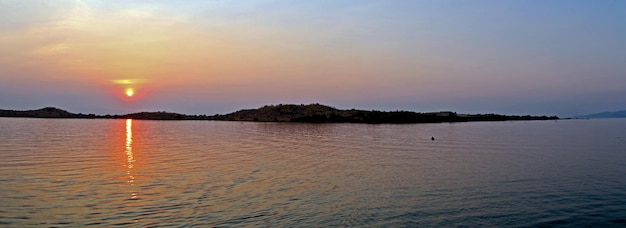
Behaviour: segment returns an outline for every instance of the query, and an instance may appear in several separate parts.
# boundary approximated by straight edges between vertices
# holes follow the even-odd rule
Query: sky
[[[506,1],[474,0],[470,1],[454,0],[393,1],[345,0],[296,1],[270,0],[239,1],[223,0],[189,1],[41,0],[0,0],[0,109],[26,110],[52,106],[78,113],[121,114],[144,111],[166,111],[191,114],[223,114],[246,108],[255,108],[272,104],[299,104],[320,103],[343,109],[430,111],[454,111],[460,113],[486,113],[572,116],[572,115],[626,109],[626,1],[616,0],[585,1],[571,0],[512,0]]]

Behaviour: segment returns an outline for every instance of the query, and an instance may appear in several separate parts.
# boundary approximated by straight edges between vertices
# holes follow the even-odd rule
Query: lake
[[[328,124],[177,121],[0,118],[0,227],[39,227],[114,226],[159,227],[175,226],[204,227],[323,227],[332,226],[381,227],[486,226],[626,226],[626,119],[447,123],[429,124]]]

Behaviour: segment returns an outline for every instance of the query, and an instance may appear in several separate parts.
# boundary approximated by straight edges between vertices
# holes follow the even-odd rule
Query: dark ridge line
[[[47,107],[42,109],[21,111],[0,109],[0,117],[52,118],[97,119],[128,119],[151,120],[206,120],[229,121],[274,122],[332,123],[370,123],[374,124],[383,123],[429,123],[452,122],[493,121],[534,120],[558,120],[558,116],[547,116],[484,114],[459,114],[450,111],[432,112],[425,113],[406,111],[396,111],[358,110],[354,109],[342,110],[319,104],[300,105],[288,104],[280,104],[278,105],[268,105],[255,109],[244,109],[229,114],[203,115],[191,115],[168,112],[140,112],[122,115],[102,115],[73,113],[53,107]]]

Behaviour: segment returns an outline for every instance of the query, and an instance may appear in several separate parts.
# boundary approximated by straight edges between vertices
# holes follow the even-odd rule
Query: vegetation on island
[[[0,117],[15,117],[38,118],[80,118],[84,119],[88,118],[95,119],[135,119],[158,120],[190,120],[194,119],[207,120],[211,120],[205,115],[189,115],[167,112],[143,112],[121,115],[108,115],[85,114],[79,113],[77,114],[53,107],[48,107],[40,109],[23,111],[13,110],[4,110],[0,109]]]
[[[94,114],[86,114],[78,113],[80,114],[71,113],[67,111],[53,107],[47,107],[42,109],[22,111],[16,110],[4,110],[0,109],[0,117],[18,117],[39,118],[97,118],[98,116]]]
[[[538,120],[559,119],[555,116],[520,116],[489,114],[458,114],[454,112],[447,111],[424,113],[405,111],[373,111],[351,109],[349,110],[342,110],[327,106],[318,104],[302,105],[283,104],[266,106],[256,109],[241,110],[230,114],[214,116],[214,120],[240,121],[281,122],[302,122],[325,123],[425,123],[448,122],[487,121],[526,120]]]
[[[237,121],[276,122],[297,122],[320,123],[426,123],[449,122],[488,121],[531,120],[545,120],[560,119],[556,116],[537,116],[523,115],[525,116],[490,114],[460,114],[448,111],[423,113],[406,111],[373,111],[352,109],[348,110],[342,110],[319,104],[300,105],[286,104],[264,106],[257,109],[246,109],[223,115],[190,115],[168,112],[143,112],[121,115],[102,115],[75,113],[52,107],[48,107],[36,110],[21,111],[9,110],[0,110],[0,117],[58,118],[88,118],[111,119],[134,119],[157,120],[204,120]]]

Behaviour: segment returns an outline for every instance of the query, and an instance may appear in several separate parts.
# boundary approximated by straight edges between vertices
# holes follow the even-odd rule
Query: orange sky
[[[268,104],[318,102],[346,108],[401,109],[420,111],[449,110],[473,112],[515,113],[526,110],[533,113],[553,114],[583,111],[575,99],[592,108],[618,108],[625,103],[602,98],[625,93],[624,68],[614,59],[624,57],[623,47],[616,47],[626,36],[624,32],[613,32],[617,28],[624,28],[623,13],[598,4],[563,7],[552,3],[543,5],[511,3],[421,1],[409,3],[401,1],[294,2],[272,1],[237,2],[223,1],[174,3],[166,2],[84,1],[0,1],[0,29],[0,71],[1,89],[0,108],[29,109],[43,105],[63,108],[78,112],[117,113],[156,110],[210,114],[221,113]],[[595,35],[579,34],[578,29],[593,30]],[[135,96],[128,98],[124,92],[132,88]],[[586,19],[599,14],[612,18]],[[554,108],[555,104],[568,105]]]

